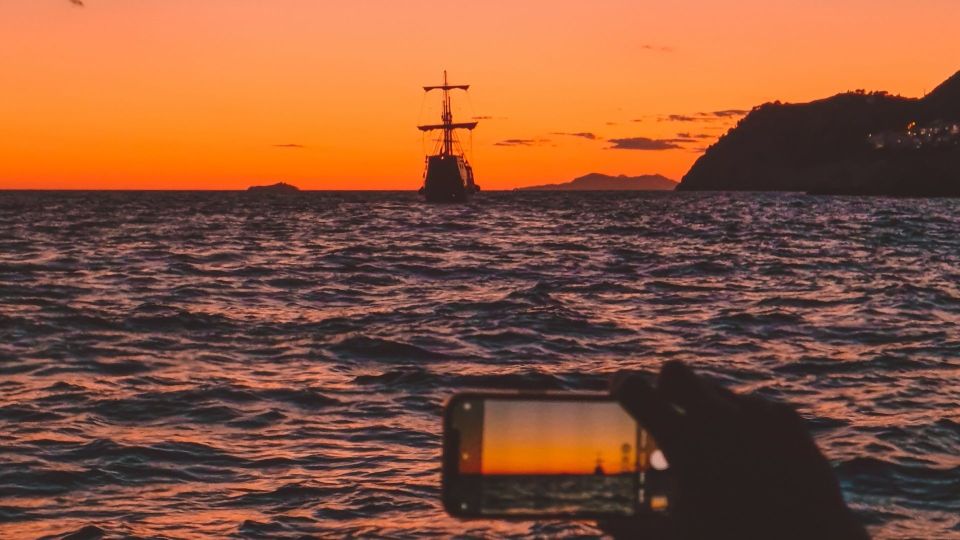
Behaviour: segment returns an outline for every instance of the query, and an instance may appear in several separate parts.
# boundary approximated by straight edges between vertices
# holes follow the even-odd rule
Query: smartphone
[[[515,518],[601,519],[630,516],[668,510],[672,487],[669,465],[653,439],[621,405],[606,394],[582,393],[520,393],[474,392],[454,395],[445,406],[442,477],[442,493],[444,505],[450,515],[463,518]]]

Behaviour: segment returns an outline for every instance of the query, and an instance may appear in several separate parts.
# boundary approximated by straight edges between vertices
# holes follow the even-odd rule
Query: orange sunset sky
[[[616,402],[529,401],[496,400],[485,401],[481,469],[484,474],[593,474],[598,456],[606,472],[615,474],[626,471],[622,470],[622,445],[629,444],[628,460],[631,471],[636,460],[637,422]]]
[[[685,1],[601,0],[597,1],[485,0],[481,2],[406,0],[85,0],[83,8],[67,0],[0,0],[0,188],[113,189],[242,189],[251,184],[285,180],[306,189],[417,189],[421,183],[424,148],[416,123],[433,120],[420,86],[437,83],[446,68],[453,82],[473,84],[469,99],[456,102],[458,118],[483,117],[473,139],[472,162],[484,190],[568,180],[592,171],[614,174],[660,173],[679,180],[703,148],[737,121],[737,112],[769,100],[804,101],[859,88],[920,96],[960,68],[960,4],[957,0]]]

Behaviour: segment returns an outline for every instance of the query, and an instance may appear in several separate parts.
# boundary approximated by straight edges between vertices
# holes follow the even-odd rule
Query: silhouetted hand
[[[616,538],[736,539],[797,540],[868,539],[868,535],[846,506],[830,465],[818,449],[799,416],[789,406],[752,396],[739,395],[699,377],[680,362],[664,364],[655,389],[640,374],[621,374],[614,379],[612,393],[637,420],[651,433],[666,456],[677,483],[675,500],[670,501],[669,515],[659,519],[653,516],[599,523],[602,529]]]

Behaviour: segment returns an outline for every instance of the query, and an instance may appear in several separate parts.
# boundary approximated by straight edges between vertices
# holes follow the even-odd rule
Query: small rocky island
[[[300,189],[293,185],[282,182],[279,182],[271,185],[259,186],[251,186],[246,191],[250,193],[263,194],[286,195],[299,193]]]
[[[690,191],[711,190],[792,191],[825,194],[960,197],[960,76],[960,71],[923,98],[907,98],[882,92],[855,91],[804,104],[768,103],[757,107],[701,156],[682,180],[677,189]]]
[[[672,190],[677,186],[677,182],[661,175],[645,175],[630,177],[625,175],[613,176],[597,173],[591,173],[565,183],[550,184],[518,188],[518,190],[561,191],[655,191]]]

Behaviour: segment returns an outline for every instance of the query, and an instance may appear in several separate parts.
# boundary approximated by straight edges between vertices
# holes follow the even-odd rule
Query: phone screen
[[[646,511],[666,509],[668,501],[668,464],[650,436],[618,403],[605,396],[568,395],[530,398],[506,396],[459,395],[449,403],[446,418],[444,475],[445,501],[449,510],[456,515],[482,517],[584,517],[629,516]]]

